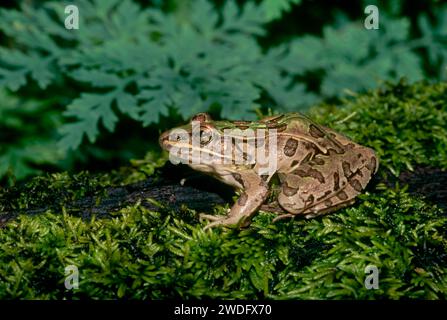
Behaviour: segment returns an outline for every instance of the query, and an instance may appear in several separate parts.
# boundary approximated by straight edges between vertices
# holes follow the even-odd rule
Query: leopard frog
[[[199,113],[193,117],[188,125],[172,129],[162,134],[159,141],[162,148],[170,152],[172,159],[186,163],[194,169],[208,174],[239,190],[240,195],[225,217],[202,214],[201,217],[211,221],[205,228],[220,226],[248,226],[255,213],[260,209],[278,213],[276,220],[300,215],[309,218],[334,211],[353,203],[356,196],[365,188],[372,176],[378,170],[378,158],[372,149],[358,144],[329,128],[319,125],[301,113],[289,113],[264,118],[258,121],[215,121],[206,113]],[[254,156],[261,147],[269,161],[261,162]],[[275,163],[274,170],[267,171],[265,165]],[[243,134],[248,130],[264,133],[252,135]],[[235,156],[238,151],[242,157],[242,161]],[[278,183],[271,183],[274,176]],[[274,188],[274,200],[270,195]],[[271,186],[276,184],[276,189]]]

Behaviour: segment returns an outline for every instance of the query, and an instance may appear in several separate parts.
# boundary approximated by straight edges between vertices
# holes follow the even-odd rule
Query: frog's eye
[[[209,143],[212,139],[212,133],[208,131],[202,130],[200,133],[200,141],[201,145],[205,145]]]

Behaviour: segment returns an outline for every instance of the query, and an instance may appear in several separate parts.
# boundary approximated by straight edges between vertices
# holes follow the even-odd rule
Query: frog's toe
[[[233,226],[236,224],[232,222],[227,222],[227,219],[220,219],[206,225],[203,230],[205,231],[209,229],[211,229],[215,227],[228,227]]]
[[[214,221],[206,226],[205,225],[204,231],[216,227],[235,227],[240,226],[238,227],[243,227],[247,226],[248,221],[244,221],[244,219],[237,219],[237,217],[232,217],[228,218],[224,217]]]
[[[272,222],[274,223],[280,220],[291,218],[293,218],[297,215],[293,214],[284,214],[280,215],[274,218]]]
[[[203,228],[204,231],[211,229],[218,226],[222,226],[221,220],[219,221],[215,221],[211,223],[210,223]]]
[[[223,217],[221,216],[215,216],[207,214],[200,214],[199,217],[201,219],[212,221],[217,221],[223,219]]]

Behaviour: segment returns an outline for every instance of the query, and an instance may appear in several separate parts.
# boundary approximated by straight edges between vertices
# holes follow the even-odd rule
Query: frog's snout
[[[172,146],[168,143],[169,139],[169,131],[166,131],[161,134],[159,138],[159,143],[162,149],[166,150],[170,150],[168,149]]]

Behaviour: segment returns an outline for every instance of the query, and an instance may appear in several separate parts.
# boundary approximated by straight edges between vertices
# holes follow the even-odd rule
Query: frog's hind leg
[[[278,201],[282,207],[292,214],[299,215],[303,215],[307,218],[311,218],[328,213],[349,205],[353,203],[355,198],[367,185],[373,173],[377,171],[377,160],[373,152],[369,149],[362,147],[355,148],[347,148],[343,154],[323,158],[326,162],[326,166],[304,164],[296,171],[289,173],[283,183],[281,192],[278,197]],[[331,171],[326,169],[331,167]]]
[[[329,183],[333,185],[333,188],[326,190],[322,197],[314,202],[304,210],[305,218],[311,218],[338,210],[355,202],[354,198],[364,190],[369,182],[372,176],[377,170],[377,159],[374,153],[371,149],[364,147],[356,147],[358,148],[346,150],[345,158],[339,164],[339,168],[337,172],[337,179],[333,176],[328,179]]]

